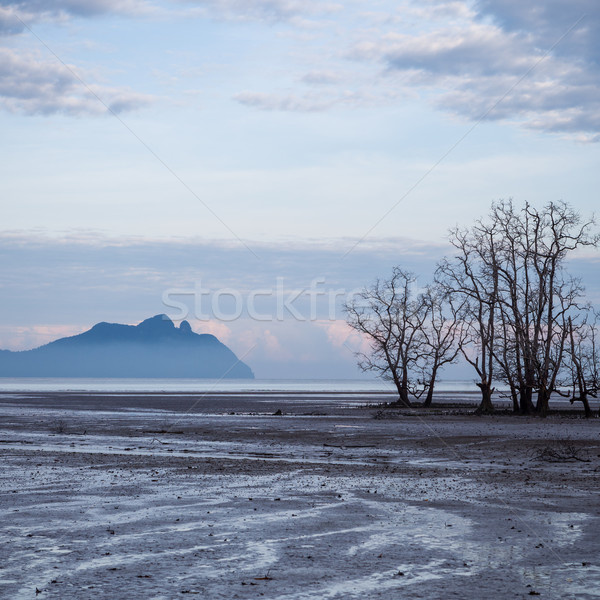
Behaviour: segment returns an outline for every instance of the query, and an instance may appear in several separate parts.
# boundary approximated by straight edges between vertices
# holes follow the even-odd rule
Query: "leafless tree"
[[[590,309],[588,313],[580,323],[574,323],[572,319],[568,318],[568,338],[566,352],[568,359],[568,368],[570,372],[572,389],[571,402],[579,401],[583,404],[586,418],[592,417],[592,411],[589,404],[589,397],[596,399],[600,388],[600,349],[599,345],[600,335],[598,328],[598,314]],[[594,315],[593,320],[589,321],[590,314]]]
[[[418,387],[418,374],[422,369],[420,364],[424,340],[422,330],[427,314],[427,309],[421,296],[414,295],[413,288],[416,280],[413,274],[396,267],[389,279],[376,281],[372,286],[366,288],[345,306],[348,324],[368,339],[371,347],[370,354],[359,353],[359,366],[364,370],[373,371],[383,378],[394,382],[399,396],[399,405],[411,406],[410,395],[417,396],[423,393],[423,389]]]
[[[495,203],[492,207],[490,222],[501,242],[494,259],[499,281],[498,305],[503,325],[502,348],[496,351],[496,357],[505,381],[510,385],[513,396],[518,388],[520,411],[524,413],[536,412],[542,415],[547,413],[551,394],[557,390],[567,334],[565,325],[570,314],[578,311],[583,293],[581,283],[566,272],[564,262],[569,253],[580,246],[597,245],[599,237],[590,233],[594,220],[582,221],[580,215],[563,202],[551,202],[539,211],[527,203],[519,212],[509,201]],[[537,404],[533,405],[533,391],[537,391]]]
[[[423,325],[423,368],[425,376],[424,383],[427,393],[423,406],[428,408],[432,404],[434,388],[439,372],[446,364],[456,363],[465,339],[466,333],[462,318],[463,304],[454,302],[447,296],[439,285],[428,287],[422,298],[427,312],[425,321]]]
[[[535,364],[536,372],[537,400],[536,411],[544,416],[547,412],[550,396],[555,389],[558,374],[562,363],[564,346],[567,336],[565,328],[568,312],[577,307],[577,302],[582,295],[583,289],[578,281],[568,276],[564,271],[564,262],[567,254],[580,246],[598,244],[598,236],[589,236],[589,230],[594,221],[581,222],[581,216],[564,203],[549,203],[543,211],[538,211],[529,206],[524,209],[527,225],[527,250],[531,257],[532,271],[535,277],[537,296],[534,308],[532,312],[535,317],[533,334],[534,348],[537,352]]]
[[[594,218],[585,220],[565,202],[551,202],[539,209],[527,204],[517,209],[510,200],[493,203],[489,215],[467,228],[453,228],[448,236],[455,253],[439,262],[435,276],[435,285],[419,296],[413,294],[415,276],[396,267],[390,280],[378,281],[346,307],[349,324],[371,341],[371,353],[361,356],[361,367],[394,381],[402,404],[410,405],[409,395],[420,397],[426,391],[425,407],[431,404],[437,376],[443,365],[454,362],[460,353],[475,370],[481,395],[478,412],[493,412],[494,380],[508,384],[514,412],[546,416],[552,393],[561,393],[566,383],[573,385],[573,399],[582,401],[587,415],[589,411],[588,398],[598,394],[598,330],[583,318],[583,287],[578,279],[570,276],[565,267],[567,256],[580,247],[600,245],[600,235],[594,232]]]
[[[477,225],[471,229],[462,229],[456,228],[450,232],[450,242],[458,253],[452,258],[445,258],[439,263],[436,273],[436,280],[448,296],[459,298],[462,306],[463,330],[465,335],[461,337],[460,351],[466,360],[476,371],[478,378],[476,384],[481,390],[481,401],[477,411],[486,413],[493,412],[492,396],[494,391],[493,384],[495,362],[493,351],[496,337],[498,296],[498,278],[493,259],[497,242],[494,232]]]
[[[491,411],[492,376],[508,384],[514,408],[526,413],[547,414],[551,394],[558,389],[567,333],[566,324],[570,315],[578,311],[583,292],[580,282],[565,271],[564,262],[569,253],[581,246],[598,245],[599,237],[590,233],[594,220],[583,221],[578,213],[563,202],[551,202],[539,211],[527,203],[521,210],[516,210],[511,201],[494,203],[487,219],[478,221],[470,229],[451,230],[450,241],[459,253],[453,258],[443,260],[438,268],[438,278],[450,292],[464,296],[467,302],[468,322],[472,336],[463,353],[476,370],[482,395],[481,411]],[[537,404],[533,404],[533,392],[537,392]]]

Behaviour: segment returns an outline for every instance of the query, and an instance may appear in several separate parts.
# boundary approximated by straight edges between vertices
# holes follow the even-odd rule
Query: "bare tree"
[[[578,213],[563,202],[551,202],[539,211],[527,203],[519,212],[515,210],[512,201],[494,203],[490,216],[491,226],[502,241],[494,258],[499,280],[499,308],[503,325],[502,346],[495,355],[504,379],[509,385],[514,399],[518,387],[520,412],[525,413],[536,412],[544,416],[547,412],[551,394],[557,390],[567,332],[565,326],[569,315],[578,310],[583,291],[580,281],[569,276],[564,267],[566,256],[580,246],[598,244],[598,237],[589,233],[594,220],[583,221]],[[537,404],[533,405],[533,391],[537,391]]]
[[[463,328],[464,334],[461,338],[460,350],[465,359],[476,371],[478,378],[476,384],[480,389],[482,398],[477,412],[491,413],[493,409],[494,346],[496,334],[498,297],[498,278],[494,260],[497,242],[494,232],[481,227],[476,226],[471,229],[455,229],[450,231],[450,242],[458,252],[453,259],[444,258],[439,264],[436,273],[436,279],[447,295],[460,299],[462,307]]]
[[[583,404],[586,418],[590,418],[592,413],[589,403],[589,397],[596,398],[600,389],[600,355],[598,323],[598,314],[591,311],[594,316],[593,321],[588,321],[589,314],[579,323],[574,323],[572,318],[568,318],[568,339],[566,353],[569,359],[568,367],[570,372],[572,389],[571,402],[579,401]]]
[[[527,228],[513,206],[512,201],[500,201],[492,205],[489,229],[498,240],[497,249],[493,256],[494,268],[498,278],[498,320],[502,333],[496,338],[493,350],[495,359],[498,365],[498,379],[505,382],[509,387],[514,410],[524,413],[534,412],[532,393],[534,386],[534,354],[528,341],[532,326],[532,315],[530,310],[533,284],[528,268],[530,259],[529,254],[523,251],[523,241],[526,237],[525,232]]]
[[[583,221],[573,209],[563,202],[551,202],[540,211],[527,204],[518,212],[511,201],[494,203],[488,219],[478,220],[472,228],[450,231],[450,241],[459,252],[453,259],[441,261],[437,276],[450,293],[463,295],[467,301],[471,339],[463,354],[477,371],[482,392],[481,411],[491,411],[492,376],[508,384],[514,408],[526,413],[547,414],[551,394],[558,389],[567,333],[566,324],[570,315],[578,311],[583,291],[580,282],[566,273],[564,263],[569,253],[581,246],[598,245],[599,237],[590,233],[594,220]],[[537,404],[533,404],[533,391],[537,391]]]
[[[449,239],[455,251],[454,256],[444,258],[436,268],[435,287],[416,297],[412,293],[415,276],[396,267],[390,280],[377,282],[346,307],[350,325],[371,340],[371,354],[362,356],[361,366],[394,381],[402,404],[409,405],[409,394],[419,397],[427,390],[424,406],[430,406],[439,369],[455,361],[459,353],[475,370],[481,395],[478,412],[493,412],[494,381],[502,381],[508,385],[515,412],[546,416],[552,393],[562,394],[566,381],[573,385],[573,399],[582,401],[587,414],[589,410],[588,397],[595,397],[598,391],[598,372],[597,329],[581,319],[584,289],[579,280],[570,276],[564,266],[569,254],[581,247],[600,245],[600,235],[593,232],[594,219],[585,220],[565,202],[551,202],[539,210],[528,204],[517,210],[510,200],[493,203],[488,218],[477,220],[472,227],[451,229]]]
[[[463,304],[459,302],[458,306],[444,292],[439,285],[428,287],[422,297],[427,313],[427,317],[423,327],[423,336],[424,340],[423,349],[423,368],[426,376],[424,383],[427,393],[423,406],[428,408],[432,404],[434,388],[439,372],[445,365],[455,363],[457,360],[464,342],[466,332],[462,319]]]
[[[590,235],[590,230],[594,223],[593,219],[582,222],[581,216],[563,202],[555,203],[551,202],[540,212],[526,204],[524,211],[527,225],[527,232],[528,251],[531,256],[532,273],[535,277],[537,296],[531,313],[535,316],[533,334],[534,349],[536,353],[535,368],[537,395],[536,411],[543,416],[547,413],[550,396],[556,388],[557,378],[563,358],[564,345],[567,337],[566,324],[569,312],[578,309],[578,302],[583,293],[583,288],[578,280],[567,275],[564,269],[564,261],[569,253],[581,246],[597,245],[599,241],[598,235]]]
[[[368,339],[372,348],[369,354],[359,353],[359,366],[364,370],[373,371],[383,378],[393,381],[398,392],[400,405],[411,406],[410,395],[417,396],[423,393],[423,389],[419,389],[417,373],[421,370],[420,364],[424,342],[422,330],[427,313],[427,309],[421,297],[414,295],[412,289],[416,280],[413,274],[396,267],[390,279],[377,281],[370,287],[366,288],[345,306],[348,324]]]
[[[514,333],[514,325],[510,320],[506,312],[501,305],[499,313],[499,326],[501,330],[497,337],[493,351],[498,367],[497,378],[507,384],[509,389],[509,396],[513,405],[513,412],[517,413],[521,412],[520,403],[520,394],[522,374],[520,349],[516,341]]]

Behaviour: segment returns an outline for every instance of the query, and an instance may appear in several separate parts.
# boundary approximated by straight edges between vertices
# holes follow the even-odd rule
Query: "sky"
[[[360,376],[353,353],[364,345],[345,325],[341,303],[359,288],[389,274],[395,264],[414,271],[425,286],[438,260],[450,251],[445,238],[450,227],[469,224],[489,211],[491,201],[508,198],[538,206],[562,199],[587,217],[597,208],[600,177],[600,6],[596,0],[365,1],[267,0],[37,0],[15,2],[0,0],[0,349],[25,349],[83,331],[99,321],[136,323],[159,312],[190,321],[195,331],[215,333],[263,378],[351,378]],[[600,302],[599,253],[587,252],[573,262],[573,271],[583,276],[592,299]]]

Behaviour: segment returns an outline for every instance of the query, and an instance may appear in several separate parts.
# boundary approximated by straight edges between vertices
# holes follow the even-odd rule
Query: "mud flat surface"
[[[118,598],[295,599],[600,598],[600,418],[587,421],[572,415],[542,419],[503,416],[479,417],[447,410],[432,415],[411,411],[378,413],[377,409],[318,396],[237,395],[45,394],[40,392],[0,394],[0,598]]]

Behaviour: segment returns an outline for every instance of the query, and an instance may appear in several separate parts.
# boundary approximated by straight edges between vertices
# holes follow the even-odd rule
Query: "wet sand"
[[[476,417],[464,409],[443,409],[430,414],[415,410],[383,412],[365,405],[373,398],[335,398],[322,395],[264,394],[125,394],[39,393],[0,393],[0,509],[3,515],[0,539],[0,597],[13,598],[270,598],[274,599],[419,598],[600,598],[600,419],[585,420],[573,415],[542,419],[506,416]],[[551,462],[546,451],[574,452],[579,460]]]

